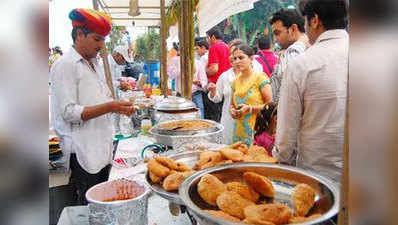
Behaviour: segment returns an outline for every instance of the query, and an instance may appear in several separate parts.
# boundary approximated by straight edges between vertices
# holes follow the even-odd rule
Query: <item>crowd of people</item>
[[[323,1],[319,0],[311,0],[301,5],[300,9],[282,9],[274,13],[269,21],[272,28],[273,41],[269,35],[258,35],[256,45],[251,47],[237,38],[225,44],[221,31],[216,26],[207,32],[206,40],[198,39],[195,43],[196,56],[192,99],[201,112],[201,117],[219,122],[224,126],[223,143],[230,144],[239,141],[247,145],[255,144],[266,148],[270,155],[277,158],[279,162],[296,165],[306,169],[311,169],[339,181],[342,167],[342,152],[347,91],[348,39],[347,27],[348,23],[347,6],[344,0]],[[168,71],[172,78],[176,78],[178,86],[180,76],[178,47],[177,54],[168,64]],[[282,49],[277,53],[273,52],[272,44],[277,44]]]
[[[297,166],[305,169],[314,170],[339,182],[341,175],[347,93],[348,61],[348,8],[345,0],[306,0],[301,10],[283,9],[273,14],[269,22],[272,28],[273,41],[283,49],[276,55],[272,50],[272,41],[269,35],[259,36],[257,43],[258,52],[241,40],[236,39],[227,44],[222,40],[223,34],[217,27],[207,31],[206,40],[199,40],[194,44],[197,55],[192,86],[192,98],[200,110],[202,118],[218,121],[225,127],[223,137],[224,145],[240,141],[247,145],[255,144],[265,147],[270,155],[276,158],[279,162]],[[111,28],[111,23],[108,15],[94,10],[76,9],[69,14],[73,27],[72,33],[73,47],[52,65],[50,75],[52,95],[51,105],[52,123],[60,141],[61,147],[65,154],[71,154],[70,165],[72,172],[70,182],[75,187],[79,204],[85,204],[84,192],[95,184],[106,180],[112,156],[113,124],[112,114],[123,114],[128,116],[134,113],[133,103],[117,99],[112,99],[97,57]],[[125,48],[120,47],[115,49],[109,59],[113,72],[130,61]],[[178,80],[182,78],[179,69],[179,45],[174,45],[175,52],[170,58],[168,68],[169,75],[177,80],[177,91],[181,90]],[[119,89],[124,89],[126,84],[115,79]]]

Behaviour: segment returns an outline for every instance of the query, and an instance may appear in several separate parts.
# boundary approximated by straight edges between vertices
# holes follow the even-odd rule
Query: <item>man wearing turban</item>
[[[70,183],[76,190],[78,204],[86,204],[85,193],[87,189],[96,184],[107,180],[108,178],[113,147],[113,125],[111,117],[111,113],[123,114],[129,116],[134,110],[131,102],[121,101],[116,101],[111,98],[111,93],[106,83],[105,76],[97,61],[96,57],[104,45],[104,39],[111,29],[111,21],[109,16],[101,12],[89,9],[75,9],[70,12],[69,17],[72,21],[72,33],[73,45],[69,52],[65,53],[52,67],[50,74],[52,92],[51,97],[51,116],[54,129],[60,139],[60,144],[65,156],[67,168],[70,164],[71,174]]]

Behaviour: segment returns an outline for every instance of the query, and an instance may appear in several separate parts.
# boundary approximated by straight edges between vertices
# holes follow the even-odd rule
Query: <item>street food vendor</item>
[[[96,59],[99,52],[104,46],[104,40],[111,29],[111,21],[109,16],[101,12],[89,9],[75,9],[70,12],[69,17],[72,21],[72,35],[73,43],[72,48],[53,65],[50,74],[52,87],[52,105],[51,110],[54,128],[60,139],[60,145],[68,160],[70,155],[70,162],[71,176],[69,182],[76,192],[76,204],[86,204],[85,193],[87,189],[96,184],[107,180],[108,178],[113,147],[113,124],[111,118],[111,113],[130,115],[134,112],[132,103],[120,100],[113,100],[104,75]]]

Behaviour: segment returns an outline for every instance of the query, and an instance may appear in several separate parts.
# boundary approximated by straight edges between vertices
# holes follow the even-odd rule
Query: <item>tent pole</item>
[[[107,83],[107,85],[112,95],[112,98],[115,99],[115,92],[113,86],[112,80],[112,76],[110,70],[107,54],[106,47],[104,44],[104,46],[101,50],[101,54],[100,54],[102,58],[104,67],[106,81]],[[92,0],[94,9],[97,10],[98,10],[98,4],[97,0]]]
[[[161,36],[161,40],[160,47],[161,45],[160,64],[161,65],[160,72],[160,78],[161,80],[160,85],[162,93],[162,95],[166,97],[167,96],[168,84],[167,63],[167,45],[166,41],[167,31],[166,17],[165,10],[165,0],[160,0],[160,4],[161,22],[160,32]]]

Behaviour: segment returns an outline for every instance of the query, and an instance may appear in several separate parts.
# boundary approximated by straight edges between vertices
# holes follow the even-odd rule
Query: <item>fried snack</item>
[[[241,143],[243,142],[240,141],[238,142],[237,142],[228,146],[227,148],[235,149],[236,150],[240,151],[245,154],[247,154],[248,150],[248,149],[247,145]]]
[[[251,145],[249,149],[248,150],[247,154],[250,155],[256,155],[261,154],[269,156],[267,150],[264,148],[260,146],[255,145]]]
[[[183,172],[188,171],[192,170],[191,169],[189,166],[182,162],[176,162],[177,166],[176,170],[179,171]]]
[[[172,170],[177,170],[178,166],[176,162],[173,159],[165,157],[155,156],[157,157],[154,157],[157,162],[168,168]]]
[[[243,142],[239,141],[235,143],[234,143],[229,146],[230,147],[234,149],[237,149],[242,143]]]
[[[204,212],[205,212],[219,218],[227,220],[234,222],[240,222],[240,219],[232,216],[228,214],[223,212],[224,211],[212,210],[204,210]]]
[[[249,153],[248,152],[248,148],[247,145],[243,144],[242,144],[236,149],[238,150],[245,154]]]
[[[184,177],[184,179],[188,177],[196,171],[193,170],[188,171],[182,172],[182,173]]]
[[[282,224],[284,224],[289,223],[288,222],[291,217],[292,213],[289,207],[285,205],[281,204],[277,203],[279,204],[269,204],[255,205],[249,206],[244,209],[244,217],[250,221],[265,222],[263,221],[271,222],[277,225]]]
[[[277,163],[277,159],[264,154],[257,154],[251,155],[247,154],[249,155],[244,155],[243,161],[246,162],[256,162],[273,163]]]
[[[260,195],[247,185],[243,183],[237,182],[231,182],[226,184],[226,187],[228,191],[232,191],[237,193],[243,197],[253,202],[255,202],[259,199]]]
[[[152,182],[155,183],[160,183],[162,180],[162,178],[157,176],[150,171],[149,172],[149,176]]]
[[[223,183],[216,177],[210,174],[205,174],[200,180],[197,186],[197,189],[198,193],[203,200],[209,204],[215,206],[217,205],[216,202],[218,196],[225,191],[226,191],[226,187],[224,183]]]
[[[162,185],[164,190],[169,191],[178,190],[179,186],[185,178],[184,179],[184,174],[180,172],[176,172],[176,173],[171,174],[165,178]]]
[[[160,126],[161,129],[169,130],[173,130],[173,129],[181,131],[192,130],[199,130],[206,129],[210,128],[214,126],[212,123],[206,121],[196,120],[184,120],[180,121],[176,121],[164,123],[163,122]]]
[[[243,159],[244,153],[243,153],[240,151],[234,149],[226,148],[222,148],[224,149],[220,149],[220,152],[224,158],[231,160],[235,162],[239,162],[244,160]]]
[[[313,206],[315,201],[315,190],[311,187],[308,185],[303,183],[298,185],[293,189],[292,196],[292,200],[295,212],[295,216],[299,216],[304,217],[309,211]]]
[[[275,225],[274,223],[267,221],[261,221],[257,219],[249,219],[247,218],[241,222],[248,224],[263,225]]]
[[[274,188],[270,180],[267,178],[263,176],[253,172],[245,172],[243,175],[245,181],[257,192],[267,197],[274,197],[275,193]]]
[[[224,164],[233,163],[233,161],[231,160],[223,160],[221,161],[216,163],[215,165],[219,165]]]
[[[196,171],[189,171],[181,172],[171,171],[170,175],[167,176],[164,180],[162,185],[164,190],[169,191],[179,190],[179,186],[182,182],[184,182],[182,181]]]
[[[246,199],[237,193],[232,191],[226,191],[221,194],[218,197],[216,201],[217,205],[223,212],[227,213],[232,216],[239,217],[237,218],[243,219],[245,218],[244,213],[244,208],[251,205],[256,205],[251,201]]]
[[[208,151],[206,152],[202,152],[199,157],[199,159],[194,168],[197,169],[202,169],[214,166],[219,162],[221,162],[223,159],[222,154],[219,152]]]
[[[293,217],[289,219],[289,224],[296,223],[301,223],[316,219],[317,218],[323,215],[319,214],[315,214],[313,215],[312,215],[308,217]]]
[[[151,159],[148,163],[147,166],[149,171],[153,173],[155,175],[162,178],[168,176],[170,173],[170,169],[157,162],[155,159]]]

